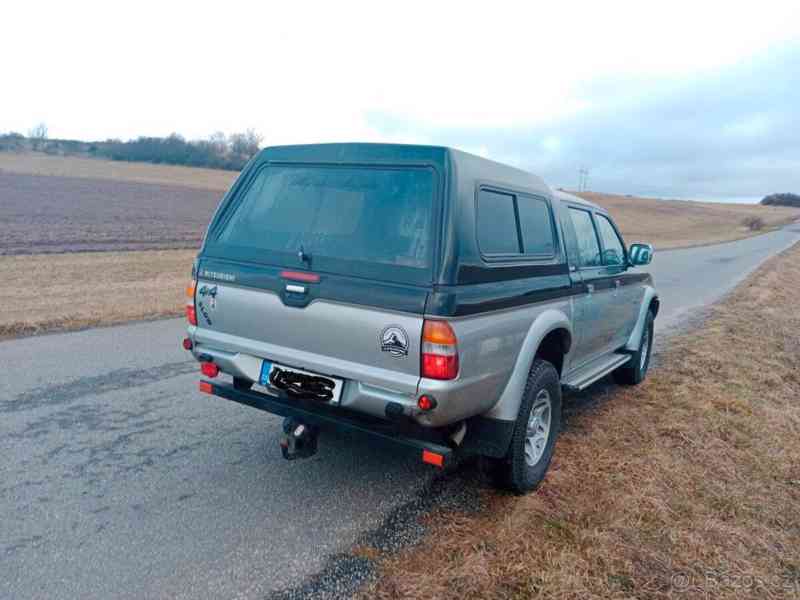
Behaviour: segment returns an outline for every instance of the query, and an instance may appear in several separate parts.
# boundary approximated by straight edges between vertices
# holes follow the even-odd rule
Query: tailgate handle
[[[287,284],[285,288],[287,292],[293,293],[304,294],[307,292],[306,287],[301,285]]]

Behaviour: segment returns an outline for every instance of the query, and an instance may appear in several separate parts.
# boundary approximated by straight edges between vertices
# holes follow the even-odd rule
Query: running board
[[[613,353],[595,360],[582,367],[573,373],[571,373],[567,379],[562,382],[562,386],[570,391],[582,391],[590,385],[629,361],[632,358],[630,354]]]

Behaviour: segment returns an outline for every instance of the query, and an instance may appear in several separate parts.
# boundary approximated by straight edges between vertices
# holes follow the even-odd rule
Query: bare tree
[[[225,132],[216,132],[209,136],[208,141],[212,149],[218,156],[223,157],[227,154],[229,142]]]
[[[253,129],[249,129],[244,133],[236,133],[231,135],[229,139],[230,140],[231,150],[234,154],[248,159],[254,155],[259,151],[263,137]]]
[[[34,150],[38,150],[48,138],[48,130],[47,126],[43,121],[34,127],[29,131],[28,136],[32,141]]]

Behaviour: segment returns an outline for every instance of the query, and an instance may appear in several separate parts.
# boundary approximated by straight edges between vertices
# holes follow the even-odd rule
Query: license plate
[[[343,385],[343,381],[340,379],[274,363],[264,359],[261,368],[259,383],[273,390],[277,389],[285,392],[291,397],[298,397],[308,398],[331,404],[339,404]]]

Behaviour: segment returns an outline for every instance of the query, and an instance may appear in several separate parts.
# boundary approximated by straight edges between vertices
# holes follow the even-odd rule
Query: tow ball
[[[318,439],[319,432],[316,428],[293,417],[288,417],[284,419],[283,426],[284,435],[281,439],[280,444],[283,457],[287,460],[292,460],[310,457],[317,453]]]

